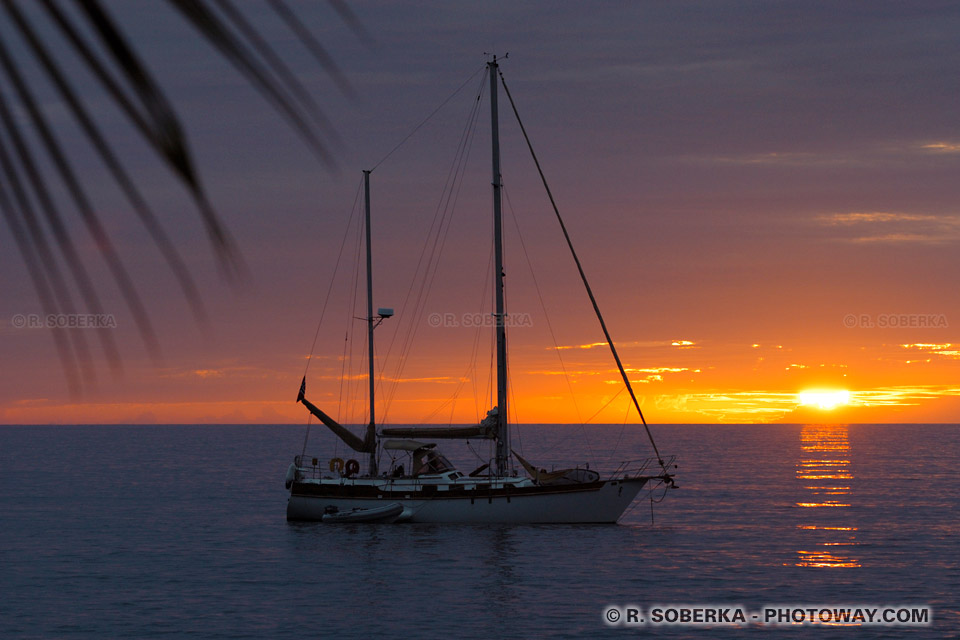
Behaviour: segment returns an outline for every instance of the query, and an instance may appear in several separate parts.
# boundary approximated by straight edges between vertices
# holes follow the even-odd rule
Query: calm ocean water
[[[960,474],[960,427],[944,425],[756,426],[654,426],[661,450],[679,456],[679,488],[653,507],[643,493],[618,526],[487,526],[287,524],[283,480],[287,465],[302,446],[303,426],[112,426],[0,427],[0,638],[135,638],[388,637],[712,637],[921,638],[960,637]],[[923,605],[934,610],[930,627],[778,627],[714,628],[678,627],[610,628],[601,619],[607,605],[738,604],[751,611],[767,605]],[[522,427],[523,452],[543,464],[592,458],[599,467],[619,439],[618,459],[646,456],[645,436],[634,428],[589,427],[590,451],[582,446],[580,427]],[[328,434],[313,437],[308,452],[326,458],[333,453]]]

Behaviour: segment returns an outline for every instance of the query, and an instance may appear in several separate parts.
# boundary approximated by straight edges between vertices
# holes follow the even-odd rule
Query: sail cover
[[[482,425],[465,427],[407,427],[387,428],[381,429],[381,435],[386,437],[399,438],[449,439],[469,439],[473,438],[486,439],[492,439],[496,437],[495,430]]]
[[[389,428],[382,429],[381,435],[386,437],[405,438],[450,439],[495,439],[497,435],[497,419],[498,409],[495,407],[487,412],[487,416],[476,426],[458,427],[411,427]]]

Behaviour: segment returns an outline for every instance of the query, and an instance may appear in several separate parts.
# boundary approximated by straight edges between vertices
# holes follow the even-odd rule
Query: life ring
[[[329,467],[331,471],[339,472],[343,470],[344,466],[344,459],[337,457],[330,460]]]
[[[345,469],[345,475],[349,477],[359,472],[360,468],[359,462],[353,459],[351,459],[346,462]]]

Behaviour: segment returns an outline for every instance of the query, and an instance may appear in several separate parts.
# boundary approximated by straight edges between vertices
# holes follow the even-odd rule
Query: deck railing
[[[303,456],[296,456],[294,462],[300,473],[302,478],[308,478],[315,479],[319,478],[325,473],[332,473],[329,469],[329,460],[324,458],[313,457],[307,455]]]
[[[645,458],[647,459],[623,461],[610,476],[610,480],[633,478],[641,476],[658,476],[664,473],[657,458]],[[672,471],[676,460],[676,456],[669,456],[663,460],[668,473]]]

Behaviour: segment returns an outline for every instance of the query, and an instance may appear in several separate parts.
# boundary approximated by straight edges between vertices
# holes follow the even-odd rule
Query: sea
[[[305,426],[0,426],[0,638],[598,638],[956,638],[960,636],[960,431],[959,425],[855,425],[652,425],[661,454],[676,457],[676,489],[643,492],[618,524],[547,526],[287,523],[284,478],[292,458],[304,450]],[[592,467],[606,473],[623,460],[648,457],[651,447],[642,426],[525,425],[518,428],[513,447],[543,467],[593,460]],[[315,424],[305,451],[323,464],[343,451]],[[905,617],[906,625],[871,624],[857,609]],[[477,466],[473,451],[448,456],[468,470]],[[837,622],[843,607],[855,613],[848,623]]]

